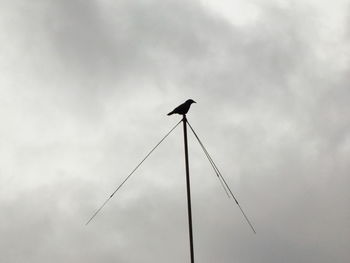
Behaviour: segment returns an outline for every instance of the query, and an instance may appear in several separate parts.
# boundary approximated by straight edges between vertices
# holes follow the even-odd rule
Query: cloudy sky
[[[188,115],[189,120],[201,138],[256,228],[257,234],[252,233],[239,211],[225,194],[193,136],[189,136],[191,169],[195,254],[196,262],[279,263],[284,262],[317,263],[350,262],[350,113],[350,0],[298,0],[141,0],[137,1],[117,0],[0,0],[0,227],[0,261],[8,263],[76,262],[167,263],[189,262],[183,147],[181,126],[177,128],[88,226],[84,224],[93,212],[169,129],[179,121],[179,116],[165,116],[168,112],[188,98],[196,100]]]

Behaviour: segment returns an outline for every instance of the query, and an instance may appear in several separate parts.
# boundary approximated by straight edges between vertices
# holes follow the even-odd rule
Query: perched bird
[[[190,99],[188,100],[174,109],[174,110],[167,114],[167,115],[171,115],[176,113],[177,114],[184,115],[188,112],[190,107],[192,103],[197,103],[194,100]]]

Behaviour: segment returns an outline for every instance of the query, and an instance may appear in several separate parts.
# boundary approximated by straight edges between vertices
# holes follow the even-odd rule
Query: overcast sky
[[[0,237],[0,262],[13,263],[83,263],[104,262],[133,263],[168,263],[189,262],[188,236],[182,130],[179,126],[152,155],[89,225],[84,224],[94,211],[147,153],[182,117],[165,115],[188,98],[196,100],[187,117],[214,159],[258,232],[254,235],[233,202],[227,198],[209,164],[193,136],[189,136],[195,252],[196,262],[279,263],[289,262],[308,263],[350,262],[350,87],[350,0],[298,0],[141,0],[137,1],[109,0],[0,0]]]

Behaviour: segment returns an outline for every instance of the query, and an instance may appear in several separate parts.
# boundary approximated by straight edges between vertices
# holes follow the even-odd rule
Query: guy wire
[[[181,119],[162,139],[153,147],[150,151],[142,160],[131,172],[123,181],[114,191],[104,202],[94,213],[91,217],[87,222],[86,225],[88,225],[103,208],[107,203],[114,195],[126,182],[134,173],[141,165],[151,154],[172,132],[182,121]]]
[[[222,184],[223,182],[226,187],[226,188],[224,187],[226,193],[228,194],[227,191],[228,188],[228,190],[242,213],[245,219],[254,233],[256,234],[256,232],[252,224],[248,218],[240,205],[238,201],[231,190],[226,181],[217,167],[215,163],[211,157],[196,133],[193,128],[187,120],[187,122],[191,130],[195,136],[200,145],[202,149],[206,155],[214,170],[217,175],[221,180],[220,181]]]

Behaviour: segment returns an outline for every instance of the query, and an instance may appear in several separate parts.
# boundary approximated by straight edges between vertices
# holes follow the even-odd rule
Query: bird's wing
[[[183,111],[184,105],[185,104],[182,104],[180,105],[173,110],[174,113],[181,113]]]

